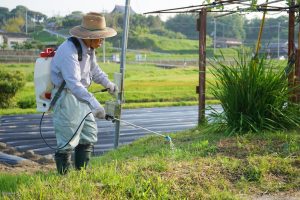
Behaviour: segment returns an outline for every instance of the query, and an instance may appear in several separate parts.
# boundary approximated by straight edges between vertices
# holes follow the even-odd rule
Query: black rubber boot
[[[60,153],[56,152],[55,155],[55,159],[57,170],[59,174],[63,175],[67,173],[68,173],[69,170],[71,166],[71,153]]]
[[[93,149],[93,145],[91,144],[78,144],[78,145],[75,149],[75,166],[76,170],[80,170],[82,168],[86,169],[87,166],[90,160],[91,154]]]

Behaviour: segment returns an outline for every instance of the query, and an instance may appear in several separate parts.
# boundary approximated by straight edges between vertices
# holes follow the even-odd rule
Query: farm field
[[[126,65],[125,80],[125,103],[124,108],[128,108],[147,107],[195,105],[197,102],[196,86],[198,83],[198,67],[192,67],[169,69],[165,69],[153,66],[155,65],[128,64]],[[33,77],[34,64],[0,64],[1,69],[5,69],[10,71],[14,71],[18,70],[24,73],[26,78],[26,84],[16,95],[10,108],[0,110],[0,114],[12,114],[31,113],[35,112],[35,107],[34,103],[35,99]],[[119,72],[119,64],[109,63],[102,64],[100,63],[101,68],[109,75],[112,81],[114,72]],[[112,98],[108,93],[96,93],[95,95],[98,100],[103,104]],[[91,92],[101,90],[102,86],[93,83],[89,89]],[[208,71],[207,76],[207,81],[213,80],[212,76]],[[210,99],[209,86],[208,87],[207,98]],[[23,109],[19,107],[23,105]]]

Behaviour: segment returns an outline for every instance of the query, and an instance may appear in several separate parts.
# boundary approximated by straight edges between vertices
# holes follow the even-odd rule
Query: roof
[[[113,13],[123,13],[121,14],[125,13],[125,6],[119,5],[115,5],[115,8],[110,12]],[[136,13],[131,7],[130,5],[130,13],[132,14],[136,14]]]
[[[12,38],[31,38],[29,36],[24,33],[9,32],[0,32],[0,36],[1,35]]]

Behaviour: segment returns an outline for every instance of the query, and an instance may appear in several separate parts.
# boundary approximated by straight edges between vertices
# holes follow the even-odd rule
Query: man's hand
[[[106,87],[107,88],[109,93],[112,95],[116,96],[118,94],[119,90],[117,86],[118,85],[113,84],[115,83],[110,82]]]
[[[99,108],[92,110],[92,112],[94,116],[95,117],[99,119],[104,119],[106,114],[105,111],[105,110],[101,105]]]

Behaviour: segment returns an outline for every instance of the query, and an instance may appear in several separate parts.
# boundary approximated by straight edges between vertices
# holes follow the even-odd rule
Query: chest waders
[[[40,133],[42,138],[48,147],[52,149],[56,150],[55,155],[55,159],[57,170],[59,174],[66,174],[69,170],[71,166],[71,151],[67,151],[67,152],[64,151],[60,152],[60,149],[61,150],[69,144],[77,134],[78,131],[80,127],[85,120],[88,115],[92,113],[90,112],[83,118],[74,134],[65,145],[59,148],[54,148],[52,147],[47,143],[42,135],[41,129],[42,121],[44,114],[43,112],[43,114],[40,123]],[[78,144],[75,148],[75,167],[78,171],[79,170],[86,167],[90,159],[93,148],[93,144]],[[64,89],[66,84],[65,80],[64,79],[62,83],[59,87],[58,90],[51,101],[49,110],[52,109],[59,98],[61,94]],[[78,61],[82,61],[82,47],[78,39],[74,37],[71,37],[67,39],[72,42],[76,48],[78,55]]]

